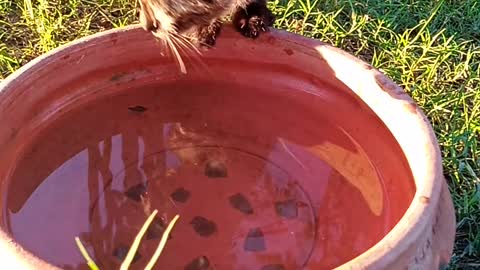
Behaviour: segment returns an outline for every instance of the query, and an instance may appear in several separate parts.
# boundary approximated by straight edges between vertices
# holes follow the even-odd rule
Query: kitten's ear
[[[147,31],[153,31],[157,29],[158,25],[151,7],[151,5],[150,1],[155,1],[153,0],[139,0],[140,8],[139,20],[141,25]]]

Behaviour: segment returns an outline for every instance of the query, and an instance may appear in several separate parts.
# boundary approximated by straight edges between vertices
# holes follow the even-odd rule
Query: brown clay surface
[[[414,195],[415,189],[411,173],[398,145],[381,121],[359,100],[328,84],[318,84],[315,93],[296,88],[223,80],[210,81],[191,78],[171,83],[147,83],[83,104],[38,129],[22,147],[22,153],[8,182],[3,213],[6,229],[23,247],[46,261],[66,269],[87,269],[75,245],[74,237],[79,236],[102,269],[117,269],[135,235],[151,211],[158,209],[159,215],[149,230],[131,269],[143,269],[158,242],[167,223],[178,213],[180,217],[156,269],[236,269],[243,270],[264,269],[331,269],[352,259],[374,245],[388,233],[404,214]]]

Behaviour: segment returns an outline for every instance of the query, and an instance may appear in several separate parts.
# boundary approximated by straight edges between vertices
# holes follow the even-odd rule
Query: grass
[[[322,40],[352,53],[383,71],[405,89],[423,109],[433,125],[442,149],[445,175],[448,181],[455,205],[458,222],[456,244],[450,269],[480,269],[480,134],[480,0],[360,0],[356,1],[342,0],[273,0],[269,3],[278,18],[276,27]],[[136,22],[135,1],[129,0],[0,0],[0,80],[36,56],[74,39],[103,30]]]
[[[149,216],[135,238],[126,256],[126,257],[121,265],[120,270],[128,270],[131,264],[140,245],[142,239],[159,210],[154,210]],[[164,231],[162,235],[161,239],[157,248],[146,267],[145,266],[145,270],[151,270],[154,266],[166,245],[167,240],[173,227],[178,219],[179,219],[179,215],[176,215],[169,223],[167,227]],[[80,239],[76,236],[75,241],[80,252],[86,261],[88,266],[92,270],[100,270],[96,263],[92,259],[83,245]]]

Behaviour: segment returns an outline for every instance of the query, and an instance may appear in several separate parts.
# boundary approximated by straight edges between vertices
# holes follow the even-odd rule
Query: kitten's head
[[[201,27],[207,26],[224,15],[227,11],[231,9],[236,0],[140,0],[140,21],[144,29],[155,32],[158,36],[173,34],[179,34],[188,36],[194,39]]]

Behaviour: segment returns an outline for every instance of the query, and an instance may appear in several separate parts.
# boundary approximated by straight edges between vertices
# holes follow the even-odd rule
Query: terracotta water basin
[[[350,55],[318,41],[274,29],[256,40],[245,39],[226,26],[215,48],[202,52],[201,58],[185,53],[183,57],[187,73],[182,73],[169,50],[136,25],[87,37],[53,51],[33,61],[0,84],[0,189],[1,193],[0,250],[3,265],[13,265],[8,269],[89,269],[73,240],[78,236],[101,269],[118,269],[137,232],[153,209],[159,211],[142,242],[130,269],[144,269],[167,225],[176,214],[180,216],[154,269],[316,270],[329,269],[440,269],[448,264],[453,248],[455,220],[452,202],[442,172],[440,151],[431,127],[423,113],[403,90],[374,68]]]

